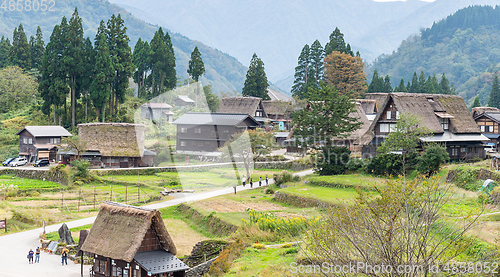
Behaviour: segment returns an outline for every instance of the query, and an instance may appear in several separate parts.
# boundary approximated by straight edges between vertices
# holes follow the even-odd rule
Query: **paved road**
[[[34,250],[40,245],[38,237],[42,232],[42,228],[31,230],[0,237],[0,277],[8,277],[12,276],[17,277],[80,277],[80,265],[74,263],[70,260],[67,266],[61,266],[61,257],[41,252],[40,264],[28,264],[27,255],[30,248]],[[175,199],[145,206],[145,207],[157,209],[170,206],[176,205],[181,203],[197,201],[227,194],[234,193],[233,187],[229,187],[214,191],[209,192],[188,194],[180,194]],[[71,228],[93,223],[96,217],[91,217],[65,223]],[[61,224],[46,226],[46,233],[50,232],[57,231]],[[296,175],[303,176],[313,173],[311,169],[303,172],[296,173]],[[237,191],[250,189],[248,184],[245,188],[238,186]],[[88,266],[84,267],[84,276],[88,276]],[[270,183],[273,183],[271,178]]]

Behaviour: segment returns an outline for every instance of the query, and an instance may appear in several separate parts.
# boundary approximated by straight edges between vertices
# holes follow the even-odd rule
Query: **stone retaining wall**
[[[216,259],[217,258],[212,258],[214,259],[209,260],[206,262],[192,268],[186,271],[185,276],[186,277],[200,277],[204,275],[209,272],[210,267],[212,264]]]
[[[203,215],[196,210],[184,204],[180,204],[179,209],[185,216],[188,215],[190,219],[196,222],[200,222],[206,226],[211,232],[218,236],[226,236],[230,234],[235,232],[238,228],[238,227],[232,224],[226,222],[216,217],[211,214],[207,216]]]
[[[65,172],[61,171],[39,170],[15,169],[0,169],[0,175],[4,174],[8,174],[15,175],[21,178],[34,179],[56,182],[64,185],[68,185],[69,181],[69,176]]]

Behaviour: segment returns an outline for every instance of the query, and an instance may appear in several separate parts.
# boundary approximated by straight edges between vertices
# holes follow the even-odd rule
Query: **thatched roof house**
[[[267,114],[262,103],[263,102],[261,98],[253,97],[227,97],[222,99],[220,106],[217,112],[220,113],[232,113],[247,114],[255,118],[262,117],[266,118]]]
[[[421,118],[420,125],[429,129],[434,134],[431,137],[421,138],[421,141],[430,142],[437,142],[446,144],[451,158],[472,158],[477,156],[481,157],[484,156],[484,150],[481,143],[488,140],[481,132],[471,115],[462,97],[453,95],[429,94],[399,93],[371,93],[366,96],[377,100],[377,104],[379,111],[367,133],[376,140],[371,143],[374,147],[380,144],[384,139],[389,134],[399,118],[399,114],[404,113],[412,114]],[[379,104],[379,99],[383,99],[383,103]]]
[[[100,205],[99,213],[86,239],[81,248],[82,251],[92,253],[95,257],[94,270],[97,276],[111,276],[110,272],[120,271],[119,275],[112,276],[128,276],[130,270],[137,270],[143,272],[140,276],[147,276],[147,272],[158,274],[173,272],[182,272],[189,268],[174,256],[177,252],[175,245],[165,226],[158,210],[137,207],[106,201]]]
[[[493,107],[473,107],[471,113],[472,111],[472,115],[475,119],[475,117],[481,115],[479,114],[488,113],[500,113],[500,109]]]

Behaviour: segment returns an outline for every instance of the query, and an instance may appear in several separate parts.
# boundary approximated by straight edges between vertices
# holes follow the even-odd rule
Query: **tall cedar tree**
[[[492,83],[492,87],[489,98],[488,105],[490,107],[500,108],[500,90],[498,73],[496,72],[495,71],[494,78]]]
[[[78,91],[81,91],[83,93],[85,104],[85,122],[88,123],[88,114],[89,92],[90,88],[94,74],[95,58],[95,52],[93,47],[92,42],[88,36],[84,42],[83,48],[82,67],[82,71],[81,78],[78,79]]]
[[[116,114],[118,110],[118,104],[125,102],[126,91],[129,85],[129,77],[131,77],[134,69],[132,52],[129,44],[130,40],[126,33],[127,28],[124,25],[124,20],[122,19],[120,13],[118,16],[112,15],[107,24],[108,42],[114,74],[112,84],[112,91],[110,105],[110,112]]]
[[[191,58],[189,62],[189,66],[187,70],[187,73],[192,77],[195,82],[198,82],[200,77],[205,73],[205,68],[201,55],[197,46],[196,46],[192,52],[191,54]]]
[[[407,89],[405,85],[404,79],[402,78],[400,82],[399,86],[394,89],[394,92],[407,92]]]
[[[479,96],[476,96],[472,105],[471,108],[480,107],[481,105],[479,98]]]
[[[139,38],[134,48],[133,55],[133,62],[136,70],[133,76],[134,80],[138,85],[138,97],[145,97],[145,89],[147,73],[149,69],[148,58],[149,53],[150,49],[147,41],[143,41]]]
[[[313,78],[316,84],[319,85],[323,78],[324,70],[324,52],[323,48],[318,40],[315,40],[311,46],[310,51],[310,65],[311,67],[314,71],[314,75],[313,75],[309,77]]]
[[[38,89],[43,99],[42,112],[49,116],[49,125],[50,123],[50,116],[51,108],[53,105],[54,119],[54,123],[56,126],[59,122],[57,116],[62,114],[60,108],[65,102],[66,96],[68,89],[65,81],[66,77],[62,67],[62,58],[64,51],[64,37],[60,25],[56,25],[50,37],[50,41],[45,49],[42,61],[42,68],[41,73],[42,77]]]
[[[105,114],[106,104],[111,95],[111,86],[113,79],[115,70],[114,70],[110,55],[109,49],[107,44],[105,35],[101,33],[99,37],[99,42],[96,48],[96,53],[94,71],[94,78],[90,87],[90,97],[94,105],[97,110],[97,116],[102,115],[102,122],[106,121],[105,120]]]
[[[271,100],[267,93],[267,89],[269,85],[264,68],[264,64],[260,58],[254,53],[251,60],[248,71],[247,71],[243,89],[242,90],[242,96],[250,96],[262,98],[264,100]]]
[[[424,72],[422,70],[421,72],[418,79],[418,88],[417,93],[426,93],[425,89],[426,87],[426,77]]]
[[[11,47],[10,41],[9,39],[2,35],[2,37],[0,41],[0,68],[2,68],[6,67],[10,64],[9,57],[10,50],[12,46]]]
[[[448,80],[446,77],[445,73],[443,73],[441,79],[439,86],[440,86],[440,93],[445,94],[449,94],[453,95],[456,94],[454,90],[450,85]]]
[[[159,95],[167,90],[175,88],[176,84],[175,55],[168,31],[164,33],[161,27],[156,32],[150,43],[150,52],[149,59],[151,66],[151,74],[147,77],[151,79],[151,98]]]
[[[320,89],[316,90],[311,93],[311,97],[308,103],[309,108],[305,109],[301,109],[292,113],[293,120],[296,125],[293,132],[296,141],[310,146],[319,141],[324,141],[327,148],[333,146],[332,138],[346,137],[360,127],[361,123],[355,118],[350,117],[350,114],[355,111],[355,101],[351,100],[349,96],[339,93],[333,86],[327,86],[323,84]]]
[[[367,90],[366,78],[364,72],[364,63],[360,57],[354,57],[348,54],[341,53],[338,51],[334,51],[325,57],[325,74],[324,78],[327,85],[335,87],[340,95],[348,95],[354,99],[363,97]]]
[[[300,99],[306,99],[306,84],[308,80],[309,66],[310,57],[309,59],[310,51],[310,47],[306,44],[302,49],[300,54],[298,58],[298,64],[295,68],[294,81],[291,91],[293,96],[297,97]]]
[[[42,59],[45,48],[45,44],[43,40],[43,35],[40,26],[38,26],[34,40],[34,42],[31,46],[31,63],[32,61],[31,67],[41,71]]]
[[[18,28],[15,28],[13,34],[13,40],[11,49],[10,54],[10,61],[12,65],[16,65],[26,70],[31,69],[31,52],[29,44],[22,24],[20,23]]]
[[[329,38],[329,42],[325,45],[325,56],[326,56],[330,54],[334,51],[339,51],[339,52],[348,54],[352,56],[354,56],[354,55],[349,44],[346,45],[344,38],[344,34],[340,32],[341,31],[337,28],[330,34]]]
[[[420,91],[419,87],[419,83],[417,74],[415,71],[412,78],[411,84],[407,89],[409,93],[418,93]]]
[[[71,89],[71,129],[74,130],[76,121],[75,117],[76,103],[76,99],[79,98],[79,92],[77,95],[77,82],[83,72],[83,52],[84,42],[82,20],[79,16],[77,8],[76,7],[69,22],[65,40],[66,45],[63,58],[63,65],[66,69],[68,78],[68,84]]]
[[[374,72],[371,83],[370,84],[368,87],[367,93],[372,93],[383,92],[384,90],[384,80],[379,75],[377,69],[375,69]]]
[[[386,93],[389,93],[393,91],[392,89],[392,85],[391,84],[389,75],[386,75],[384,79],[384,90],[382,90]]]

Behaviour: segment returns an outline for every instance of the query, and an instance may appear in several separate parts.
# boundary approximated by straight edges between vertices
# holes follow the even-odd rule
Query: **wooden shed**
[[[155,277],[166,276],[181,277],[185,276],[185,271],[190,268],[176,257],[177,250],[165,226],[158,210],[131,206],[107,201],[100,205],[100,210],[88,236],[82,246],[81,250],[94,256],[94,262],[93,269],[96,277],[140,277],[151,276]]]

